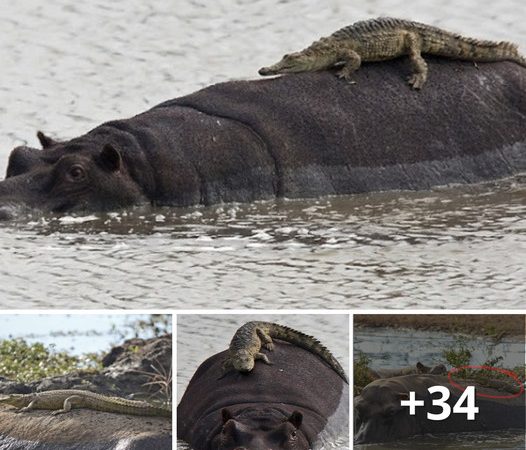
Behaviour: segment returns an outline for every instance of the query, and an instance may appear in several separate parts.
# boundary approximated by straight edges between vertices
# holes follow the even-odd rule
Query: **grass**
[[[0,340],[0,376],[19,382],[31,382],[47,377],[62,375],[77,370],[97,370],[101,368],[100,361],[100,355],[92,354],[88,354],[81,357],[71,355],[66,352],[56,352],[53,346],[46,346],[41,343],[34,343],[30,344],[22,339]]]

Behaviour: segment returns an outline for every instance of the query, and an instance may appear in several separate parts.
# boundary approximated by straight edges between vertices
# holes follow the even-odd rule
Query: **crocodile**
[[[56,415],[69,412],[72,408],[85,408],[99,411],[124,414],[144,416],[158,416],[171,417],[172,413],[170,409],[152,405],[146,402],[130,400],[119,397],[107,396],[84,390],[75,390],[53,390],[27,394],[11,394],[6,397],[0,399],[0,404],[6,404],[19,408],[17,412],[25,412],[37,409],[44,410],[52,410],[52,415]]]
[[[338,77],[350,81],[352,73],[360,67],[362,61],[369,62],[393,59],[408,54],[413,72],[408,78],[409,85],[416,89],[421,89],[427,79],[428,67],[421,54],[428,54],[455,59],[477,62],[512,61],[526,67],[526,58],[520,55],[516,44],[508,42],[497,42],[464,37],[433,26],[407,20],[392,18],[378,18],[358,22],[343,28],[329,36],[321,38],[302,51],[284,55],[281,61],[269,67],[264,67],[259,70],[259,74],[264,76],[280,74],[319,71],[336,66],[340,67],[337,73]]]
[[[261,360],[267,364],[271,364],[268,356],[261,352],[262,347],[271,352],[274,346],[272,338],[279,339],[288,342],[304,349],[318,356],[328,364],[331,368],[337,372],[339,376],[347,382],[347,377],[344,370],[329,350],[313,337],[293,329],[289,327],[270,322],[256,321],[252,321],[246,323],[237,330],[230,343],[227,359],[223,362],[223,376],[229,371],[233,369],[241,372],[250,372],[254,368],[256,360]]]

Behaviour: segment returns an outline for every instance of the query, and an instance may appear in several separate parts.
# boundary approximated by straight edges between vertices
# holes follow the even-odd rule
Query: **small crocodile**
[[[261,360],[267,364],[271,364],[267,356],[260,351],[262,347],[270,351],[274,350],[272,338],[280,339],[302,348],[318,356],[337,372],[339,376],[347,382],[347,377],[344,370],[328,349],[324,346],[315,338],[293,329],[289,327],[269,322],[256,321],[252,321],[245,324],[237,330],[230,343],[228,356],[223,365],[223,375],[232,369],[242,372],[250,372],[254,367],[256,360]]]
[[[62,414],[68,412],[73,408],[85,408],[105,412],[145,416],[158,416],[171,417],[172,413],[170,409],[152,405],[146,402],[130,400],[118,397],[111,397],[83,390],[51,390],[36,393],[26,394],[12,394],[0,399],[0,404],[7,404],[19,408],[18,412],[27,412],[35,409],[48,410],[53,410],[52,415]]]
[[[378,18],[358,22],[337,31],[330,36],[321,38],[302,51],[284,55],[281,61],[269,67],[260,68],[259,75],[270,75],[327,70],[334,66],[342,66],[337,73],[338,77],[350,80],[351,74],[359,68],[362,61],[379,61],[392,59],[405,55],[409,56],[412,72],[407,81],[415,89],[421,89],[427,79],[428,67],[421,53],[476,62],[489,62],[507,60],[512,61],[526,67],[526,59],[519,54],[517,46],[509,42],[498,42],[469,38],[418,22],[392,18]]]

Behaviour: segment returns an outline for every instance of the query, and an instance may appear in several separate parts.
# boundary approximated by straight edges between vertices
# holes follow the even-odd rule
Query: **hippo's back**
[[[177,409],[178,427],[178,437],[189,443],[197,450],[206,449],[212,438],[221,428],[221,410],[226,407],[234,413],[248,408],[275,409],[289,416],[295,409],[303,414],[303,431],[313,441],[327,426],[332,420],[344,422],[348,416],[348,386],[337,373],[318,357],[307,351],[275,339],[275,350],[269,354],[272,365],[257,362],[253,371],[247,374],[233,371],[222,377],[222,364],[227,355],[226,351],[215,355],[203,362],[192,378]]]
[[[268,80],[228,82],[214,85],[187,96],[173,100],[167,104],[187,106],[214,116],[232,119],[249,127],[262,138],[275,163],[278,178],[277,195],[289,197],[313,197],[323,194],[343,194],[395,189],[426,189],[431,186],[452,183],[470,183],[509,176],[526,170],[526,128],[523,121],[526,116],[526,69],[511,62],[481,64],[478,70],[472,63],[429,57],[430,79],[421,92],[411,91],[403,81],[407,71],[407,63],[402,58],[377,64],[366,64],[355,74],[356,84],[349,84],[329,72],[296,74]]]

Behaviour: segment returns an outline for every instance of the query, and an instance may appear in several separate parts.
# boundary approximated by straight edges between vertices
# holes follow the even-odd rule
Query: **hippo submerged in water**
[[[223,363],[228,355],[227,351],[215,355],[203,362],[192,378],[177,409],[177,436],[189,443],[194,450],[306,450],[316,448],[324,442],[348,434],[348,412],[349,394],[348,385],[333,368],[309,351],[276,339],[272,357],[272,365],[257,364],[249,374],[232,371],[223,376]]]
[[[355,422],[354,443],[361,444],[395,441],[416,435],[509,429],[525,429],[525,406],[524,395],[514,398],[500,399],[476,397],[476,406],[480,409],[474,420],[467,420],[466,414],[450,414],[447,419],[436,421],[427,419],[427,412],[437,414],[442,412],[441,407],[432,406],[432,399],[441,397],[427,393],[427,389],[433,386],[446,386],[451,394],[447,403],[452,407],[458,402],[461,392],[452,387],[446,376],[419,374],[376,380],[367,385],[354,400]],[[415,408],[416,415],[410,416],[408,407],[401,406],[401,400],[407,400],[411,391],[415,392],[416,399],[423,399],[425,406]],[[484,387],[470,381],[469,385],[475,385],[477,392],[497,396],[510,396],[511,394]]]
[[[425,365],[418,361],[417,364],[413,366],[409,366],[401,368],[393,369],[384,369],[380,368],[376,369],[369,369],[369,375],[371,379],[390,378],[399,376],[403,375],[418,374],[432,374],[443,375],[447,374],[447,369],[445,365],[441,364],[436,365],[431,367]]]
[[[211,86],[190,95],[166,102],[132,118],[104,123],[83,136],[60,143],[41,135],[42,150],[18,146],[10,155],[5,181],[0,182],[0,217],[13,216],[20,207],[38,208],[46,211],[105,210],[145,203],[170,206],[207,205],[222,202],[242,202],[279,197],[304,198],[330,194],[345,194],[394,189],[425,189],[439,184],[478,182],[512,175],[526,170],[526,69],[509,62],[485,64],[476,69],[471,63],[429,59],[431,77],[424,92],[409,92],[401,79],[406,70],[405,61],[391,61],[366,66],[356,74],[357,85],[352,85],[327,72],[302,74],[268,80],[227,82]]]

